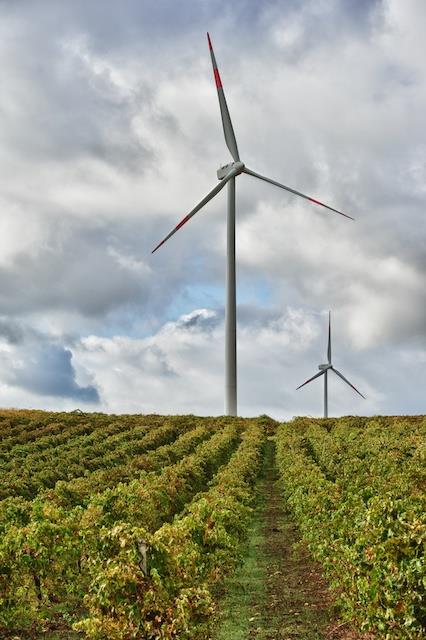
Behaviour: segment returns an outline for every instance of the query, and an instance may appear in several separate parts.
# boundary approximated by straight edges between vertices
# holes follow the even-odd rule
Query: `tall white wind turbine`
[[[217,170],[218,183],[176,226],[154,249],[152,254],[159,248],[228,184],[227,237],[226,305],[225,310],[225,411],[226,415],[237,415],[237,375],[236,352],[236,292],[235,269],[235,178],[242,172],[281,188],[310,202],[353,220],[350,216],[314,198],[250,170],[240,159],[236,140],[228,108],[211,41],[209,34],[207,34],[222,120],[225,141],[233,159],[231,163],[221,167]]]
[[[327,364],[319,364],[319,372],[310,378],[296,389],[299,389],[320,376],[324,375],[324,417],[328,418],[328,380],[327,378],[329,369],[332,371],[338,376],[365,400],[365,396],[358,391],[355,386],[351,383],[332,365],[331,358],[331,314],[329,311],[328,343],[327,352]]]

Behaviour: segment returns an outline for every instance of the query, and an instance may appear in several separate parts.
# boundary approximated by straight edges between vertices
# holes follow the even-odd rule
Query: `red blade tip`
[[[165,240],[162,241],[153,249],[151,253],[153,254],[154,253],[164,244]]]
[[[326,208],[335,212],[343,216],[352,220],[354,220],[354,218],[343,212],[339,211],[312,197],[308,197],[308,200],[318,205],[326,207]]]
[[[214,73],[215,81],[217,89],[219,89],[223,88],[222,85],[221,80],[218,69],[216,68],[214,68]]]

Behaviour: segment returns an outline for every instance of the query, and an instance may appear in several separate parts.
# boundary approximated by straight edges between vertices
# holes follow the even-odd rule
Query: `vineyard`
[[[49,629],[69,630],[69,637],[121,640],[134,639],[184,639],[214,637],[215,622],[224,583],[244,558],[250,523],[259,490],[259,477],[267,459],[276,468],[278,490],[313,558],[320,563],[341,616],[361,632],[370,630],[376,639],[424,638],[426,622],[426,572],[424,547],[426,539],[426,420],[422,417],[393,417],[320,419],[299,418],[281,425],[265,416],[254,419],[112,415],[9,410],[0,412],[0,637],[41,637]]]

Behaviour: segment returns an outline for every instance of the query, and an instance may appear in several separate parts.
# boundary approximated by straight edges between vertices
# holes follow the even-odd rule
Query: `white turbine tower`
[[[274,185],[334,212],[353,220],[350,216],[318,200],[273,180],[259,174],[247,168],[240,158],[234,132],[209,34],[207,34],[215,81],[217,89],[225,141],[234,161],[220,168],[217,172],[219,182],[177,225],[154,249],[152,254],[158,249],[216,195],[228,183],[227,240],[227,265],[226,288],[225,327],[225,360],[226,364],[225,383],[225,414],[230,415],[237,415],[237,376],[236,353],[236,292],[235,269],[235,179],[239,174],[244,173]]]
[[[299,389],[320,376],[324,375],[324,417],[328,418],[328,380],[327,378],[329,369],[332,371],[338,376],[365,400],[365,396],[358,391],[355,386],[350,383],[332,364],[331,359],[331,314],[329,311],[328,345],[327,350],[327,363],[319,365],[320,372],[310,378],[296,389]]]

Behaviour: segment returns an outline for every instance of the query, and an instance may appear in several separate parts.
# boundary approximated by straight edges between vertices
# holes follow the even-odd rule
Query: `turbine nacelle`
[[[245,165],[240,161],[236,161],[238,162],[233,162],[226,165],[220,167],[217,172],[217,176],[219,180],[223,180],[232,170],[235,175],[239,175],[244,171]]]
[[[328,369],[332,368],[332,365],[327,363],[328,364],[322,364],[318,366],[319,370],[324,371],[328,370]]]

